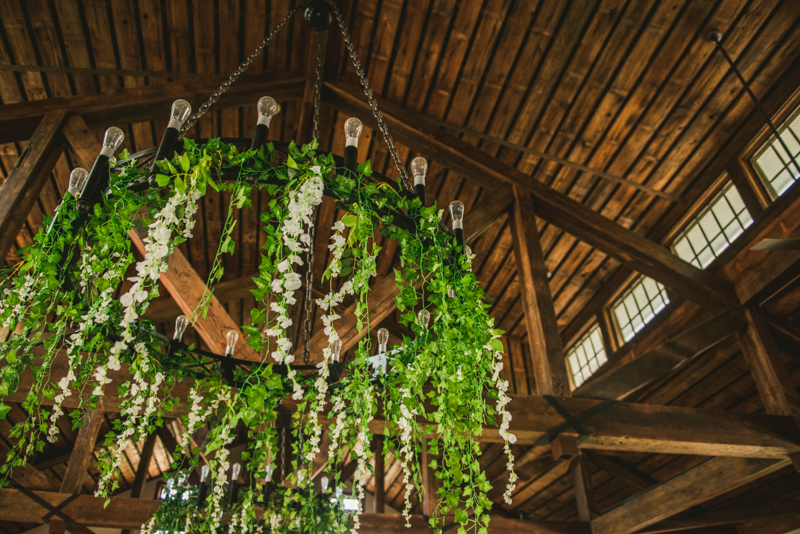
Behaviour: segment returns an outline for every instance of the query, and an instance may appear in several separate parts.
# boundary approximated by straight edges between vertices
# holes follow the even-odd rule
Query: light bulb
[[[268,482],[272,480],[272,477],[276,467],[271,464],[266,465],[266,481]]]
[[[236,462],[233,466],[232,471],[232,480],[237,480],[241,471],[241,464]]]
[[[88,177],[88,172],[85,168],[78,167],[73,170],[70,175],[68,191],[73,198],[78,196],[82,191]]]
[[[421,157],[417,157],[412,160],[410,167],[414,178],[414,185],[425,185],[425,180],[428,168],[428,164],[426,159]]]
[[[454,298],[456,297],[456,293],[454,289],[452,288],[448,288],[447,295],[450,298]]]
[[[343,488],[339,487],[337,487],[335,491],[337,497],[342,495],[343,491]]]
[[[111,127],[106,130],[104,137],[103,143],[103,147],[111,149],[112,154],[117,150],[124,140],[125,138],[124,132],[118,127]]]
[[[419,323],[422,327],[427,328],[429,324],[431,316],[430,311],[423,309],[418,312],[417,318],[418,316]]]
[[[225,356],[232,356],[236,344],[238,340],[239,336],[238,332],[232,330],[227,333],[226,339],[226,351]]]
[[[451,202],[449,206],[450,213],[453,221],[452,225],[453,229],[463,229],[464,204],[456,199],[455,201]]]
[[[324,494],[327,490],[329,485],[329,479],[327,476],[323,476],[320,480],[322,491]]]
[[[389,332],[386,328],[382,328],[378,330],[377,335],[379,346],[378,353],[386,353],[387,347],[389,336]]]
[[[340,354],[342,346],[342,342],[341,339],[337,339],[332,342],[331,346],[332,356],[332,361],[339,362],[340,358]]]
[[[171,108],[170,118],[170,122],[174,120],[179,122],[181,126],[190,115],[192,110],[191,105],[185,99],[179,99],[174,101]]]
[[[201,478],[200,480],[201,484],[206,482],[207,479],[210,472],[209,466],[207,465],[203,465],[201,471]]]
[[[182,341],[183,336],[189,322],[187,317],[185,315],[181,315],[176,318],[175,328],[175,332],[173,338],[176,341]]]
[[[265,96],[260,98],[257,104],[257,110],[259,118],[259,123],[263,123],[261,121],[262,117],[266,120],[266,124],[269,125],[269,121],[277,114],[279,108],[275,99],[269,96]]]
[[[345,122],[344,128],[346,139],[346,146],[357,146],[359,138],[363,128],[362,122],[358,118],[352,117]]]

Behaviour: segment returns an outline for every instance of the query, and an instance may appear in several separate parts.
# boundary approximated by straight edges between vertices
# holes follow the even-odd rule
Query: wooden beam
[[[83,487],[89,465],[94,453],[94,446],[104,419],[104,413],[103,396],[97,402],[97,406],[86,413],[82,426],[74,443],[73,449],[60,489],[60,493],[72,494],[79,493]]]
[[[44,115],[67,112],[83,115],[86,122],[95,127],[106,128],[113,125],[120,125],[168,118],[171,103],[178,98],[187,99],[196,110],[225,80],[228,76],[217,76],[200,79],[188,79],[169,83],[117,89],[100,93],[45,99],[22,103],[3,105],[0,109],[0,144],[29,139]],[[259,97],[269,95],[278,101],[302,97],[305,79],[287,74],[263,73],[243,76],[215,103],[215,109],[245,105],[254,107]]]
[[[420,458],[420,467],[422,482],[422,487],[420,492],[421,512],[424,517],[433,517],[438,507],[439,495],[437,493],[440,485],[438,480],[435,475],[435,470],[429,465],[436,458],[429,453],[427,440],[422,439],[422,452]]]
[[[788,460],[749,459],[739,458],[713,458],[701,462],[680,474],[653,487],[622,503],[591,522],[593,534],[630,534],[666,518],[774,472],[790,464]]]
[[[573,486],[575,492],[578,514],[580,521],[589,522],[594,517],[598,515],[597,506],[594,500],[593,489],[591,479],[591,475],[586,456],[580,453],[574,460],[575,464],[572,474]]]
[[[783,459],[788,455],[800,452],[800,430],[793,418],[784,416],[727,412],[712,412],[694,408],[640,404],[579,398],[551,398],[549,402],[545,397],[529,395],[510,395],[511,399],[508,408],[512,416],[509,431],[517,435],[517,445],[534,445],[556,429],[558,434],[577,436],[577,432],[568,426],[559,411],[550,404],[554,400],[573,416],[582,418],[580,423],[589,434],[580,444],[581,449],[655,453]],[[131,378],[125,365],[120,371],[111,376],[113,382],[107,388],[103,399],[104,409],[110,412],[119,410],[120,399],[115,393],[117,386]],[[51,369],[50,379],[56,382],[68,372],[67,356],[63,351],[56,356]],[[12,402],[25,398],[32,384],[30,371],[23,373],[19,390],[7,398]],[[476,439],[482,442],[502,443],[497,427],[487,427]],[[172,394],[185,399],[193,381],[187,379],[174,386]],[[378,412],[370,427],[373,433],[382,434],[384,429],[383,415]],[[185,415],[188,411],[188,406],[177,404],[168,416]],[[73,395],[63,401],[66,408],[78,407],[79,395]],[[43,397],[39,400],[42,405],[50,405],[53,401]]]
[[[158,433],[153,433],[148,436],[143,445],[133,483],[130,492],[130,498],[139,499],[143,488],[149,477],[149,471],[155,445],[158,437]],[[123,529],[120,534],[131,534],[132,529]]]
[[[737,534],[796,534],[800,529],[800,513],[756,520],[753,520],[737,525]]]
[[[523,311],[528,334],[527,338],[530,349],[531,359],[538,395],[570,396],[571,392],[557,320],[539,236],[535,214],[531,206],[531,194],[516,185],[513,187],[515,203],[511,226],[511,232],[523,305]]]
[[[88,526],[137,529],[152,516],[162,503],[161,501],[114,497],[110,498],[108,508],[104,507],[106,499],[85,495],[80,495],[62,509],[63,513],[72,519],[80,526]],[[592,534],[588,526],[575,522],[540,522],[517,520],[493,516],[488,530],[489,534]],[[42,518],[50,511],[17,489],[0,488],[0,521],[43,524]],[[426,534],[431,531],[427,521],[424,517],[417,515],[411,517],[412,528],[405,528],[405,519],[399,515],[365,513],[361,515],[360,534]],[[35,491],[36,496],[53,506],[57,506],[71,496],[53,492]]]
[[[588,460],[599,468],[614,476],[627,482],[633,486],[640,489],[647,489],[658,482],[648,475],[627,464],[615,457],[607,456],[595,451],[583,451]]]
[[[64,142],[61,129],[66,117],[66,111],[58,111],[49,114],[41,120],[26,148],[22,153],[0,188],[0,257],[5,258],[11,250],[23,225],[63,150]]]
[[[767,320],[756,310],[747,307],[745,313],[747,324],[746,330],[739,335],[739,341],[766,410],[770,414],[795,416],[800,414],[800,398],[791,382],[790,377],[771,332]]]
[[[257,362],[262,360],[261,356],[247,345],[245,336],[238,325],[233,320],[216,297],[212,295],[205,318],[199,317],[194,325],[196,331],[212,352],[221,355],[225,353],[227,333],[232,330],[239,334],[239,341],[236,346],[235,353],[238,359]],[[193,313],[207,289],[206,285],[180,250],[176,248],[168,259],[168,270],[162,273],[160,279],[183,313],[191,319]],[[141,253],[145,255],[145,246],[143,240],[147,233],[146,229],[139,227],[128,232],[134,244]]]
[[[777,517],[795,515],[798,511],[798,506],[796,500],[791,500],[750,507],[744,507],[738,506],[734,508],[719,509],[704,513],[685,513],[654,524],[641,532],[649,534],[673,532],[691,529],[750,522]]]
[[[383,436],[374,436],[372,443],[374,443],[375,462],[374,463],[374,482],[375,486],[374,497],[374,513],[381,514],[385,512],[385,467],[384,444],[384,440]]]
[[[538,216],[636,270],[660,282],[687,298],[716,312],[740,304],[731,284],[682,260],[663,247],[593,211],[588,207],[555,190],[469,144],[438,129],[434,131],[426,122],[417,118],[415,113],[378,98],[378,103],[396,141],[401,142],[437,161],[448,169],[480,183],[484,187],[498,187],[504,183],[518,185],[532,193],[533,207]],[[342,83],[324,82],[323,98],[341,110],[357,116],[374,127],[371,111],[368,105],[359,98],[357,89]]]
[[[602,375],[591,378],[572,393],[576,396],[588,398],[621,400],[639,389],[671,372],[676,368],[684,364],[735,333],[745,326],[747,322],[744,315],[741,311],[734,309],[722,313],[676,336],[655,348]]]
[[[499,219],[506,213],[513,208],[515,200],[513,187],[507,184],[504,184],[495,189],[481,200],[466,214],[465,221],[465,227],[469,232],[465,238],[465,243],[469,245],[474,242]]]

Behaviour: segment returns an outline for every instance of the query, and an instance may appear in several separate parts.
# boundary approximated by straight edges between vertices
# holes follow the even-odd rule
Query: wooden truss
[[[395,139],[491,191],[470,213],[468,242],[474,240],[505,213],[511,211],[511,230],[538,395],[519,397],[511,401],[512,429],[521,444],[533,445],[518,463],[538,462],[554,453],[558,457],[575,457],[548,475],[561,477],[572,466],[582,523],[550,524],[495,518],[489,532],[629,534],[650,526],[652,532],[725,524],[726,518],[682,516],[670,525],[669,518],[696,505],[773,472],[800,458],[800,431],[797,424],[800,400],[788,382],[771,333],[776,327],[800,337],[758,307],[758,298],[797,270],[797,254],[781,255],[767,266],[733,258],[719,273],[697,269],[655,242],[600,215],[584,205],[437,128],[410,111],[381,100],[380,106]],[[603,373],[571,394],[537,227],[537,218],[556,226],[621,262],[626,267],[615,282],[618,287],[633,270],[659,281],[681,299],[682,313],[668,319],[650,345],[626,346],[615,352]],[[198,100],[215,89],[221,80],[211,78],[118,90],[106,93],[0,106],[0,142],[30,138],[30,143],[3,186],[0,201],[0,253],[7,254],[63,145],[69,145],[83,167],[91,167],[99,143],[89,128],[158,118],[175,97]],[[114,385],[127,379],[124,368],[79,436],[62,488],[52,488],[31,465],[15,468],[14,479],[21,489],[0,489],[0,519],[38,523],[50,518],[75,533],[88,526],[138,528],[155,510],[157,502],[115,497],[104,511],[102,501],[86,495],[71,497],[79,490],[96,440],[101,410],[113,412],[120,408]],[[739,339],[768,414],[751,415],[623,402],[626,397],[734,334]],[[219,102],[220,107],[243,105],[266,93],[283,99],[304,98],[301,129],[308,130],[312,72],[307,77],[276,80],[274,75],[244,76]],[[650,452],[710,456],[708,460],[660,484],[607,458],[592,454],[592,450]],[[206,287],[182,253],[176,250],[162,279],[173,300],[153,306],[151,313],[164,317],[193,310]],[[593,507],[585,461],[591,461],[642,489],[640,494],[600,516]],[[217,353],[226,330],[238,328],[221,303],[248,290],[248,279],[220,284],[206,318],[197,323],[198,334]],[[781,213],[763,213],[755,239],[798,234],[799,218],[780,216],[800,210],[800,192],[790,192]],[[325,82],[322,102],[370,122],[373,114],[355,87]],[[392,274],[380,280],[369,294],[370,328],[375,328],[394,311],[395,281]],[[397,518],[369,513],[362,518],[362,532],[408,532]],[[347,309],[338,326],[346,351],[368,332],[357,330],[352,310]],[[311,355],[320,354],[327,338],[320,331],[310,341]],[[737,515],[731,522],[755,521],[764,510]],[[67,371],[63,354],[53,365],[53,378]],[[479,440],[499,442],[496,430],[488,427]],[[255,352],[243,348],[236,357],[248,362],[258,358]],[[692,320],[707,312],[714,315],[701,325],[688,328]],[[379,435],[384,429],[379,416],[371,429]],[[136,247],[142,251],[141,234],[130,234]],[[423,518],[416,517],[414,532],[426,528]],[[24,398],[29,381],[10,400]],[[186,406],[177,406],[173,416],[186,413]],[[186,380],[176,389],[189,391]],[[542,485],[525,488],[534,493]],[[64,406],[77,401],[69,396]]]

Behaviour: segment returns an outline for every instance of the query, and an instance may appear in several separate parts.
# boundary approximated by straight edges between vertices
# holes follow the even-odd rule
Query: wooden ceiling
[[[426,119],[490,155],[657,243],[667,244],[681,222],[716,185],[738,132],[757,119],[754,106],[723,58],[705,38],[711,29],[723,31],[725,45],[760,100],[774,98],[798,78],[796,64],[800,50],[800,1],[776,0],[347,0],[341,3],[344,17],[372,88],[384,99]],[[230,73],[289,11],[292,2],[261,0],[0,0],[0,100],[9,104],[207,78]],[[559,329],[568,343],[632,273],[615,259],[540,219],[539,227]],[[765,410],[737,343],[731,338],[633,396],[638,402],[751,412]],[[506,335],[512,392],[536,393],[508,215],[504,214],[473,243],[474,269],[493,304],[491,313]],[[518,495],[506,513],[545,520],[573,520],[577,513],[571,478],[564,464],[544,458],[522,467]],[[701,457],[628,454],[610,459],[629,479],[594,466],[591,472],[600,510],[610,509],[640,490],[697,464]],[[316,53],[316,37],[298,17],[248,70],[276,80],[306,77]],[[181,249],[201,277],[209,272],[230,197],[208,194],[202,201],[195,237]],[[432,159],[428,176],[429,197],[443,207],[460,198],[467,208],[465,224],[469,234],[470,209],[492,192],[480,176],[461,176]],[[800,500],[800,477],[786,469],[707,504],[708,509]],[[224,258],[225,282],[232,287],[257,270],[262,239],[256,211],[240,210],[236,254]],[[77,155],[66,149],[17,239],[17,247],[26,246],[62,196]],[[255,99],[249,105],[212,110],[196,125],[196,137],[250,137],[256,119]],[[325,80],[357,85],[358,80],[337,30],[326,34]],[[153,121],[117,125],[126,131],[125,147],[133,152],[158,144],[169,110],[165,106]],[[485,139],[487,135],[675,195],[679,203]],[[390,177],[398,176],[380,134],[365,127],[359,156]],[[321,147],[342,154],[344,113],[324,104],[320,119]],[[297,140],[302,101],[286,99],[270,130],[271,139]],[[799,303],[797,290],[789,288],[769,302],[770,310],[794,322]],[[235,322],[246,323],[253,300],[238,290],[225,303]],[[0,170],[5,178],[27,143],[24,139],[0,145]],[[402,497],[397,469],[387,459],[387,501],[399,508]],[[318,239],[325,244],[331,224],[342,214],[326,202],[320,211]],[[795,388],[800,382],[800,362],[790,341],[779,339]],[[492,478],[505,469],[499,446],[488,445],[484,461]],[[391,273],[396,247],[388,242],[378,265],[380,278]],[[405,164],[420,153],[397,143]],[[385,322],[395,336],[403,330],[392,317]],[[687,310],[674,305],[668,321]],[[316,286],[325,260],[317,257]],[[169,332],[172,318],[165,314],[163,328]],[[110,124],[95,124],[98,136]],[[138,456],[131,451],[129,462],[135,467]],[[57,482],[59,467],[50,467]],[[266,193],[253,206],[264,205]],[[56,457],[50,446],[44,456]],[[518,458],[528,449],[517,447]]]

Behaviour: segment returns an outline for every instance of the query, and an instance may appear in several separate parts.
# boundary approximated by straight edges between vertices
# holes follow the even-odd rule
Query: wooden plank
[[[606,456],[600,453],[592,451],[584,451],[589,461],[604,471],[617,477],[640,489],[646,489],[656,484],[656,480],[635,468],[612,456]]]
[[[741,458],[712,458],[698,464],[679,475],[661,483],[614,508],[591,522],[593,534],[630,534],[661,520],[772,473],[789,464],[788,460],[745,459]]]
[[[62,110],[47,114],[36,129],[30,141],[0,188],[0,257],[5,258],[12,248],[17,236],[61,154],[64,142],[61,132],[61,127],[66,117],[66,112]]]
[[[767,413],[779,415],[797,416],[800,422],[800,399],[794,386],[791,382],[790,377],[771,332],[767,320],[756,310],[746,307],[745,312],[747,324],[746,330],[738,336],[740,346],[749,366]]]
[[[432,517],[435,515],[439,502],[438,490],[440,486],[439,480],[435,475],[435,470],[429,465],[436,458],[428,452],[428,444],[426,440],[422,441],[422,452],[420,458],[420,468],[422,480],[422,489],[421,512],[424,517]]]
[[[641,388],[664,376],[738,331],[746,325],[745,316],[738,310],[728,310],[684,332],[655,348],[596,378],[592,377],[572,394],[576,396],[588,398],[621,400]]]
[[[533,207],[539,216],[638,271],[662,283],[687,298],[715,311],[721,311],[727,307],[737,306],[739,302],[731,285],[708,272],[700,270],[677,257],[663,247],[630,230],[619,225],[580,203],[468,144],[439,130],[434,130],[411,111],[379,99],[379,105],[395,139],[430,156],[451,170],[486,185],[498,186],[504,183],[515,184],[530,191],[534,202]],[[368,124],[372,123],[369,107],[354,96],[356,90],[342,83],[325,82],[323,98],[341,110],[362,117]]]
[[[216,297],[212,295],[205,318],[199,317],[193,327],[213,353],[221,355],[225,353],[226,345],[226,336],[229,331],[236,331],[240,337],[236,346],[235,353],[238,359],[257,362],[262,360],[261,356],[245,343],[246,336],[242,332],[238,324],[234,322]],[[184,315],[191,318],[194,311],[208,288],[180,250],[175,249],[168,259],[168,270],[162,273],[160,279],[182,311]],[[141,253],[145,253],[143,238],[147,236],[147,229],[137,228],[128,232],[134,244]]]
[[[68,494],[80,493],[86,477],[88,468],[94,452],[94,448],[99,432],[104,420],[104,398],[100,397],[95,408],[87,412],[84,421],[73,446],[73,450],[59,491]]]
[[[133,483],[130,490],[130,498],[137,499],[141,498],[141,493],[143,488],[149,477],[150,466],[156,442],[159,434],[157,433],[151,433],[147,438],[142,447],[136,472]],[[132,529],[123,529],[120,534],[131,534]]]
[[[511,231],[517,268],[517,275],[520,280],[523,307],[531,355],[532,367],[536,381],[538,395],[552,395],[567,397],[571,395],[571,391],[554,307],[539,237],[535,214],[531,208],[530,194],[514,185],[514,192],[516,201],[512,218]]]
[[[385,467],[384,444],[384,440],[383,436],[374,436],[373,440],[375,457],[374,466],[374,508],[373,512],[377,514],[381,514],[385,512]]]
[[[585,455],[579,454],[575,460],[575,464],[572,475],[578,513],[580,521],[588,522],[592,520],[593,514],[597,516],[597,507],[594,500],[590,469]]]
[[[706,513],[687,513],[656,523],[641,532],[650,534],[672,532],[694,528],[699,528],[739,523],[747,523],[770,518],[784,516],[792,516],[799,510],[795,501],[785,502],[769,503],[763,505],[748,507],[738,506],[734,508],[717,509]]]
[[[189,101],[195,110],[226,79],[228,75],[205,78],[200,80],[194,79],[183,80],[170,83],[111,90],[98,94],[51,98],[32,102],[4,105],[0,111],[0,143],[29,139],[44,115],[60,112],[69,112],[83,115],[87,123],[103,128],[116,124],[135,123],[167,117],[172,102],[179,97]],[[269,94],[279,101],[302,97],[305,80],[286,75],[271,74],[243,75],[220,99],[215,105],[215,109],[254,104],[261,95]]]

